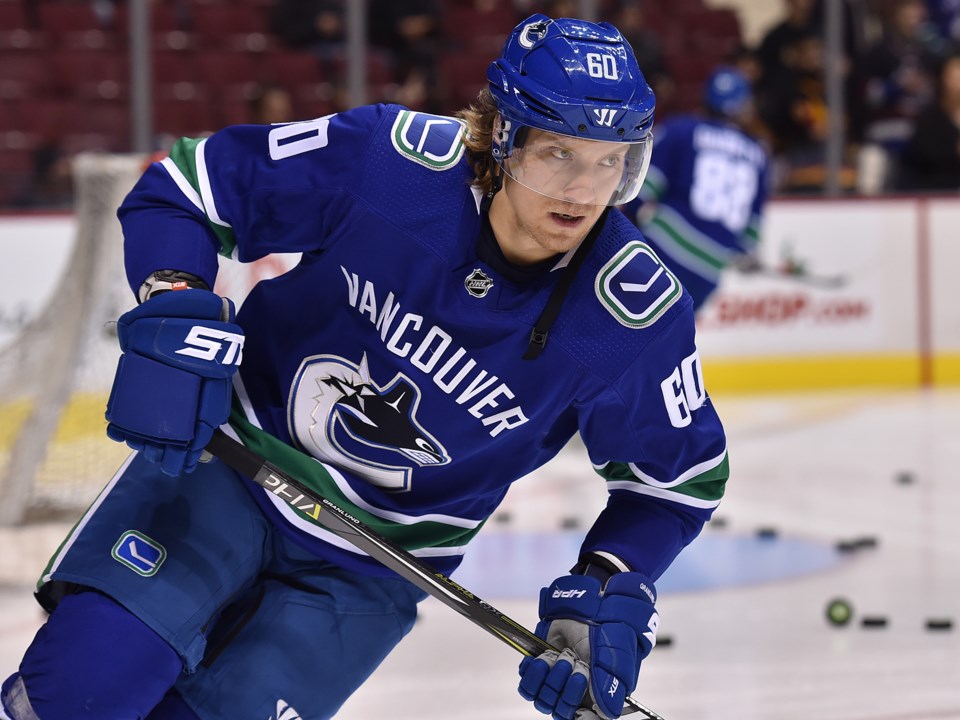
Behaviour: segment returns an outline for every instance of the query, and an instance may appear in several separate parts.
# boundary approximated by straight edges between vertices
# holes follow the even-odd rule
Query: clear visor
[[[625,143],[582,139],[530,128],[521,147],[514,147],[513,152],[500,163],[504,173],[518,183],[542,195],[566,202],[588,205],[611,206],[624,204],[637,196],[648,168],[652,149],[652,136],[648,135],[643,141]]]

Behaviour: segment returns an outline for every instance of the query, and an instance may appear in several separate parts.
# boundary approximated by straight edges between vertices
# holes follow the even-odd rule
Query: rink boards
[[[778,271],[749,275],[728,272],[698,322],[699,343],[709,387],[729,391],[750,390],[755,391],[867,386],[912,387],[919,385],[960,383],[960,306],[954,273],[960,259],[956,229],[960,224],[960,201],[954,198],[891,198],[835,200],[779,200],[771,203],[763,225],[761,256],[767,268]]]
[[[960,266],[960,243],[956,243],[956,228],[960,226],[960,199],[948,197],[914,198],[874,199],[781,199],[770,202],[763,224],[760,251],[766,271],[751,276],[727,271],[720,288],[698,320],[698,340],[710,389],[726,391],[772,391],[865,386],[911,387],[935,384],[960,384],[960,306],[953,269]],[[0,347],[12,342],[21,328],[50,301],[70,249],[74,228],[73,216],[0,216],[0,242],[9,261],[0,270]],[[241,286],[289,267],[295,257],[282,257],[231,271],[230,282]],[[233,286],[221,290],[236,297],[243,291]]]

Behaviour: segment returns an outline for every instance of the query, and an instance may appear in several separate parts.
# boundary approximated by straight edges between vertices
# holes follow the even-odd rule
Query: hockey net
[[[52,536],[57,538],[77,520],[129,454],[127,447],[106,438],[104,412],[119,354],[115,326],[116,317],[135,304],[123,271],[121,229],[115,212],[147,165],[147,157],[140,155],[82,154],[75,159],[75,238],[65,270],[48,304],[29,321],[16,338],[0,350],[0,585],[12,578],[22,583],[24,567],[34,575],[41,570],[45,559],[30,556],[49,551],[50,540],[37,538],[37,526],[53,526]],[[295,256],[273,256],[253,265],[223,262],[216,290],[239,303],[255,281],[281,273],[295,261]]]

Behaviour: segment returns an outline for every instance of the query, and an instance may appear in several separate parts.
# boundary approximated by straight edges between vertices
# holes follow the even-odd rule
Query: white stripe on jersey
[[[160,163],[166,170],[181,191],[188,200],[201,211],[205,212],[205,210],[200,196],[192,186],[177,166],[175,162],[169,156]]]
[[[228,223],[221,219],[217,210],[210,183],[207,167],[205,161],[205,150],[206,138],[197,144],[195,152],[195,157],[197,172],[197,178],[201,196],[208,219],[215,224],[228,228],[232,227]]]
[[[369,555],[349,542],[322,527],[302,518],[284,501],[271,492],[264,490],[268,498],[288,522],[299,530],[338,548],[360,555],[367,556]],[[433,557],[462,556],[466,550],[465,545],[458,546],[430,547],[407,551],[418,557]]]
[[[668,488],[677,486],[720,465],[726,456],[726,448],[722,453],[715,457],[702,462],[690,468],[684,472],[675,479],[670,481],[662,481],[655,478],[642,472],[636,464],[628,463],[629,467],[639,479],[653,486],[663,488]]]
[[[627,480],[619,480],[617,481],[607,481],[607,489],[619,489],[655,497],[693,507],[706,509],[719,507],[720,499],[714,500],[705,500],[674,491],[659,488]]]

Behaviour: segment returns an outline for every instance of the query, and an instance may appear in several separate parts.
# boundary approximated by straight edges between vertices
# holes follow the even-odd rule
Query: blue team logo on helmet
[[[739,114],[752,100],[752,89],[749,81],[744,74],[735,68],[727,67],[722,67],[713,72],[707,81],[705,88],[704,104],[708,109],[725,116],[733,116]]]
[[[589,204],[620,204],[633,198],[639,190],[649,159],[655,99],[637,63],[632,49],[617,29],[608,23],[597,24],[573,19],[552,19],[537,13],[516,27],[505,44],[501,56],[488,67],[489,88],[499,107],[501,117],[492,148],[494,158],[507,175],[517,179],[518,160],[510,161],[526,142],[526,133],[531,129],[582,140],[623,144],[627,154],[622,156],[622,175],[610,195]],[[536,191],[556,197],[554,193],[533,186]]]

